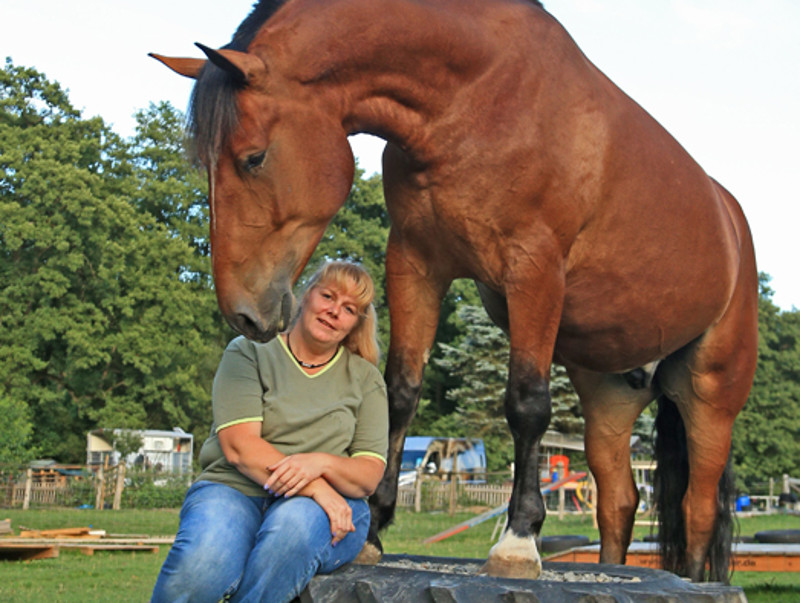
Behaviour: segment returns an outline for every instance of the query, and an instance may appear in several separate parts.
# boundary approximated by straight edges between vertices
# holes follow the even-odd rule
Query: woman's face
[[[317,285],[309,291],[300,319],[300,324],[308,335],[320,343],[327,343],[333,345],[337,345],[342,342],[358,323],[359,319],[359,309],[356,298],[332,285]]]

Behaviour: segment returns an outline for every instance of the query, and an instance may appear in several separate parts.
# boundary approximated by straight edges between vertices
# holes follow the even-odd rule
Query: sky
[[[773,301],[784,310],[800,309],[800,280],[796,264],[800,258],[800,195],[797,183],[800,161],[800,3],[795,0],[544,0],[545,8],[563,24],[589,59],[653,116],[687,149],[703,168],[735,195],[744,209],[753,232],[759,269],[772,276]],[[225,44],[251,8],[253,0],[0,0],[0,60],[10,56],[16,65],[34,67],[69,90],[71,103],[87,117],[99,115],[124,137],[134,133],[134,113],[164,99],[185,111],[193,82],[176,75],[146,55],[151,52],[175,56],[201,56],[194,41],[216,48]],[[362,135],[350,139],[360,166],[369,174],[380,171],[381,139]]]

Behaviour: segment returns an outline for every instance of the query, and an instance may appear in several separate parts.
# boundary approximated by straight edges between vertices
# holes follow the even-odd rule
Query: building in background
[[[192,470],[193,446],[193,435],[175,427],[172,431],[155,430],[105,429],[94,430],[87,433],[87,464],[90,468],[95,467],[117,465],[123,459],[129,467],[136,467],[180,474],[190,474]],[[142,444],[137,450],[130,452],[122,459],[122,454],[116,448],[125,449],[119,443],[124,441],[129,442],[137,437]]]

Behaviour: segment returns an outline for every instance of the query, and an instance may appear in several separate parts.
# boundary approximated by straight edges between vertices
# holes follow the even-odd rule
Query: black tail
[[[655,444],[655,453],[657,464],[654,483],[655,498],[658,512],[659,540],[663,568],[680,575],[687,575],[685,554],[686,548],[686,536],[682,502],[688,485],[689,473],[688,453],[684,423],[674,402],[662,395],[658,401],[658,412],[655,424],[656,437]],[[718,486],[718,498],[717,515],[707,559],[709,566],[709,581],[729,583],[733,520],[731,510],[735,495],[732,466],[729,459]]]

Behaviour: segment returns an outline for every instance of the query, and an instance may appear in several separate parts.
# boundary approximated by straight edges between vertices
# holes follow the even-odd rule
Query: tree
[[[205,171],[187,161],[185,150],[184,114],[165,101],[157,104],[151,103],[148,109],[137,112],[136,117],[137,125],[136,132],[131,142],[131,169],[139,184],[131,200],[138,209],[153,216],[157,223],[164,225],[172,234],[181,238],[196,251],[192,265],[183,267],[184,278],[190,277],[208,282],[211,274],[209,232],[208,188]]]
[[[487,450],[487,462],[489,471],[503,471],[513,462],[513,443],[505,420],[504,397],[508,371],[509,348],[507,339],[501,330],[493,325],[482,308],[464,304],[457,311],[457,316],[468,327],[460,345],[438,344],[443,354],[434,363],[460,380],[460,385],[448,391],[446,395],[456,406],[455,415],[444,421],[446,428],[457,431],[430,435],[460,436],[483,439]]]
[[[0,391],[0,415],[2,419],[0,423],[0,464],[17,465],[33,459],[37,453],[36,449],[31,442],[33,427],[28,407],[24,402],[13,399]]]
[[[215,301],[208,283],[187,277],[186,266],[197,266],[196,249],[131,201],[147,197],[133,167],[130,148],[98,118],[83,120],[60,88],[32,69],[13,66],[9,60],[0,75],[0,311],[0,387],[8,400],[26,405],[33,425],[33,439],[44,454],[63,461],[77,461],[85,456],[85,432],[96,427],[168,427],[176,425],[205,430],[210,420],[209,381],[199,378],[197,362],[214,354],[216,346]]]
[[[769,286],[769,276],[760,273],[759,326],[759,359],[752,389],[747,404],[735,422],[732,446],[732,455],[740,488],[751,487],[772,477],[779,478],[783,473],[796,474],[800,463],[800,311],[781,311],[772,301],[773,292]]]
[[[141,449],[144,443],[144,439],[139,431],[131,430],[125,430],[121,429],[112,431],[113,448],[119,453],[121,460],[125,460],[128,456],[137,452]]]

